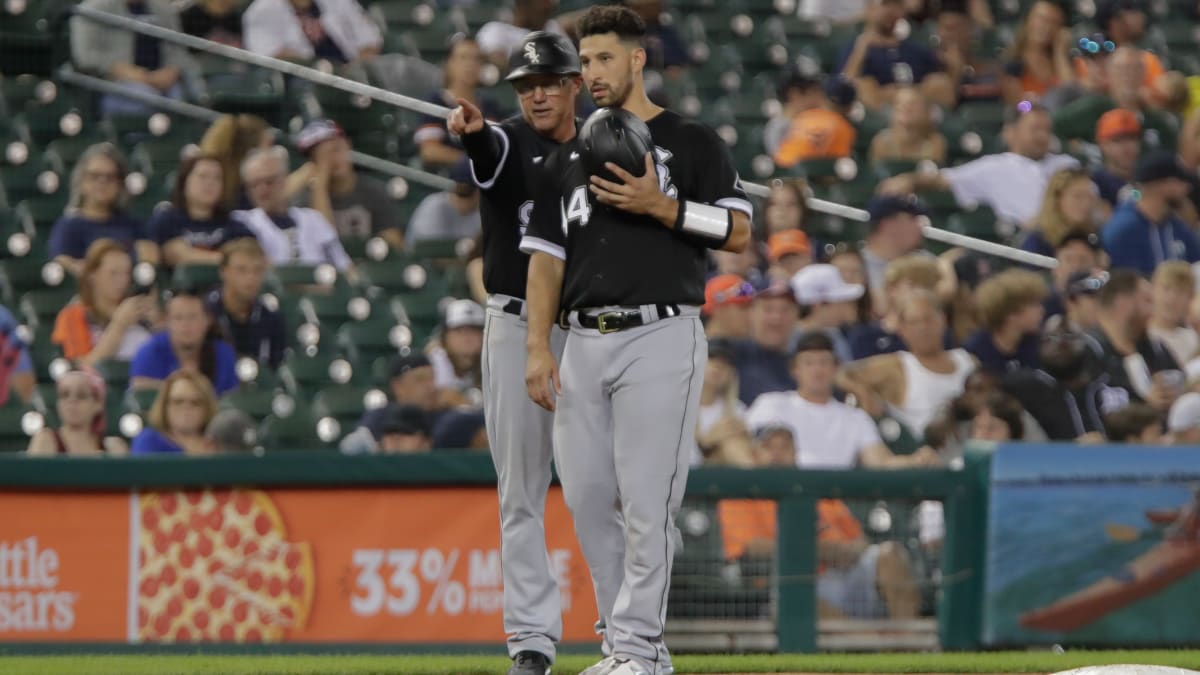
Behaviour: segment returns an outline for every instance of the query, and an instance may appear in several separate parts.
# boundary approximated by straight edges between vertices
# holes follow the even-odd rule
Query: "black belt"
[[[645,320],[640,309],[629,308],[606,311],[593,315],[585,313],[589,310],[564,310],[560,316],[560,327],[569,328],[568,316],[574,311],[578,325],[584,328],[597,330],[603,334],[618,332],[632,328],[643,326],[650,322]],[[659,304],[655,306],[659,320],[680,315],[680,308],[674,304]]]
[[[501,307],[502,311],[519,317],[522,316],[524,308],[525,302],[518,299],[510,299],[506,304]]]

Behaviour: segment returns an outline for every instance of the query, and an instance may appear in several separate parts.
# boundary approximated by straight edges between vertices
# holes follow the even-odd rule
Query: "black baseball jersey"
[[[564,144],[543,164],[543,188],[538,192],[532,219],[521,246],[525,252],[541,251],[566,261],[561,304],[566,309],[670,303],[685,305],[703,305],[707,254],[706,239],[674,231],[650,216],[632,214],[597,202],[589,189],[589,176],[579,160],[577,141]],[[676,200],[703,203],[742,212],[752,217],[752,207],[743,189],[727,146],[709,127],[665,110],[647,122],[655,147],[656,169],[661,189]]]
[[[525,298],[529,256],[518,249],[532,213],[536,182],[540,174],[540,164],[559,147],[559,143],[540,135],[518,114],[482,132],[493,134],[499,142],[497,156],[483,144],[465,143],[471,161],[474,177],[482,192],[481,202],[482,242],[484,266],[484,286],[488,293],[498,293],[520,298]]]

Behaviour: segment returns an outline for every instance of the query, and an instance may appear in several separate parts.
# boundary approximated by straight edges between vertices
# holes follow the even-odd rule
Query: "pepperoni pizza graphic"
[[[312,551],[308,543],[289,543],[283,520],[269,497],[259,490],[230,490],[148,494],[139,499],[140,536],[137,582],[137,640],[142,641],[188,642],[195,641],[264,642],[281,640],[288,631],[304,627],[312,604],[315,582]]]

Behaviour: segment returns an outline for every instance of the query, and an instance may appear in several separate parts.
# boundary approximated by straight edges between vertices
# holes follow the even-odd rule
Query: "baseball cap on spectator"
[[[1182,395],[1172,404],[1167,417],[1167,430],[1172,433],[1183,432],[1200,426],[1200,393],[1191,392]]]
[[[385,409],[379,422],[377,428],[380,437],[390,434],[415,435],[423,435],[428,436],[430,432],[428,419],[425,413],[421,408],[411,405],[394,405]]]
[[[393,361],[390,368],[390,378],[393,379],[401,377],[410,371],[422,367],[427,367],[431,366],[431,362],[423,353],[417,352],[413,352],[408,354],[397,356]]]
[[[718,307],[726,305],[741,305],[748,304],[754,299],[755,291],[752,285],[739,275],[730,273],[715,276],[706,283],[705,292],[705,302],[701,309],[704,315],[709,315]]]
[[[317,119],[308,123],[299,133],[296,138],[297,149],[303,154],[308,154],[321,143],[332,139],[345,137],[345,133],[337,123],[328,119]]]
[[[1099,293],[1108,282],[1108,274],[1104,272],[1095,273],[1086,271],[1073,274],[1068,278],[1067,287],[1067,296],[1073,298],[1082,295],[1095,295]]]
[[[444,413],[438,420],[433,431],[432,438],[433,447],[439,449],[470,449],[476,446],[476,438],[484,427],[484,412],[475,410],[455,411]]]
[[[821,73],[817,70],[798,67],[791,67],[783,74],[777,84],[777,97],[782,100],[786,99],[789,90],[796,89],[803,91],[819,86],[821,82]]]
[[[953,264],[956,280],[963,286],[973,290],[984,280],[991,276],[993,270],[989,260],[981,254],[968,253],[955,260]]]
[[[786,433],[789,437],[793,437],[793,432],[791,427],[779,421],[769,421],[762,426],[754,430],[754,435],[757,440],[763,440],[777,433]]]
[[[866,210],[868,211],[870,223],[874,226],[883,220],[898,214],[907,213],[916,216],[927,215],[927,211],[915,195],[902,196],[892,195],[876,195],[869,200]]]
[[[1190,182],[1194,177],[1182,163],[1174,151],[1166,150],[1159,150],[1147,154],[1139,163],[1134,175],[1134,181],[1138,183],[1150,183],[1162,180],[1175,179]]]
[[[1072,243],[1078,242],[1083,243],[1095,251],[1100,251],[1102,247],[1099,236],[1094,233],[1076,229],[1069,232],[1065,235],[1055,247],[1057,251]]]
[[[815,264],[803,268],[793,276],[790,283],[797,303],[803,306],[853,301],[861,298],[865,291],[863,285],[846,283],[837,267],[827,264]]]
[[[803,231],[794,229],[777,232],[768,238],[768,257],[773,262],[777,262],[787,255],[807,255],[811,253],[811,243],[808,237]]]
[[[1139,137],[1142,130],[1140,121],[1134,112],[1118,108],[1104,113],[1098,120],[1095,133],[1096,139],[1100,142],[1127,137]]]
[[[253,451],[257,443],[257,430],[254,421],[243,411],[231,408],[227,408],[217,412],[210,422],[205,432],[205,436],[212,442],[216,452],[221,453],[243,453]]]
[[[857,97],[857,92],[854,83],[845,77],[838,75],[827,79],[824,85],[824,92],[826,96],[833,105],[839,108],[844,108],[853,104]]]
[[[469,299],[459,299],[451,302],[446,306],[444,324],[446,329],[451,329],[467,327],[483,328],[485,323],[485,312],[479,304]]]

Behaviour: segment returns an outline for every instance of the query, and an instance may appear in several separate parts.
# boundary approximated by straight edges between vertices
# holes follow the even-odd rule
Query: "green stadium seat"
[[[337,346],[358,364],[372,364],[379,358],[395,356],[399,350],[392,342],[391,330],[398,324],[388,316],[381,318],[364,322],[343,324],[337,331]]]
[[[156,211],[169,205],[170,201],[170,190],[165,186],[151,181],[142,193],[132,198],[129,204],[129,211],[135,216],[145,221]]]
[[[276,399],[287,394],[270,386],[265,386],[260,382],[253,385],[244,385],[228,393],[221,398],[220,404],[221,408],[237,409],[242,411],[254,419],[262,419],[274,413]]]
[[[92,129],[75,136],[62,136],[51,141],[46,146],[42,157],[45,163],[66,175],[84,153],[91,147],[99,143],[109,142],[113,140],[104,129]]]
[[[50,365],[62,356],[62,349],[52,341],[53,323],[49,324],[40,324],[33,327],[32,334],[32,341],[28,348],[32,361],[36,380],[44,382],[53,381]]]
[[[128,387],[130,362],[118,359],[103,359],[95,363],[93,367],[97,372],[105,381],[111,391],[121,391]]]
[[[35,244],[40,241],[37,237],[37,233],[28,222],[21,218],[15,210],[0,205],[0,258],[9,258],[30,257],[44,260],[44,256],[31,255]],[[6,300],[11,303],[14,297],[10,297]]]
[[[46,167],[39,162],[27,162],[19,166],[0,166],[0,183],[3,187],[9,205],[15,205],[26,199],[51,194],[66,194],[68,187],[64,176]]]
[[[217,265],[187,264],[189,265],[180,265],[174,268],[172,281],[173,285],[198,288],[209,288],[220,284],[219,269]]]
[[[961,211],[951,214],[947,220],[946,225],[947,229],[954,232],[991,241],[998,241],[1002,240],[1001,233],[997,227],[997,216],[990,208],[980,207],[973,211]]]
[[[0,449],[13,452],[23,452],[27,447],[32,436],[27,430],[36,433],[41,425],[27,426],[26,416],[40,414],[33,406],[22,403],[19,397],[14,394],[10,394],[7,405],[0,407]],[[32,417],[28,422],[33,422],[36,417]]]
[[[318,421],[307,408],[298,405],[295,411],[289,416],[281,417],[274,414],[267,416],[259,426],[259,440],[267,451],[305,451],[331,449],[332,444],[321,439],[318,435]]]
[[[76,279],[56,264],[51,269],[47,269],[47,263],[44,259],[29,257],[5,259],[0,264],[0,284],[3,284],[5,294],[12,299],[28,291],[59,287],[69,289],[75,289]]]
[[[29,291],[20,296],[19,303],[22,314],[31,325],[40,325],[52,326],[58,313],[75,295],[74,289],[64,288],[51,288]]]
[[[281,119],[285,98],[285,89],[284,78],[280,73],[256,68],[251,68],[243,73],[228,73],[208,80],[208,103],[213,109],[228,113],[246,113],[258,115],[269,121]]]
[[[183,160],[182,152],[187,145],[175,137],[164,137],[146,140],[139,143],[134,147],[131,156],[131,162],[149,175],[159,175],[164,176],[177,169]]]
[[[30,225],[34,231],[48,235],[51,227],[58,219],[64,215],[68,200],[68,193],[60,192],[53,195],[45,195],[32,197],[24,200],[17,204],[15,215],[27,229]]]
[[[349,431],[368,408],[367,399],[371,397],[380,399],[377,403],[386,403],[386,395],[381,391],[371,386],[350,384],[351,385],[334,385],[321,388],[313,397],[312,408],[314,416],[318,418],[331,417],[337,420],[344,431]]]
[[[159,390],[149,389],[128,389],[124,395],[124,403],[127,411],[137,413],[144,416],[148,414],[159,394]]]
[[[410,250],[413,256],[420,259],[459,259],[458,253],[459,239],[428,239],[417,241],[411,245]]]
[[[293,353],[280,365],[279,374],[280,380],[292,395],[301,395],[316,388],[336,383],[356,382],[364,379],[367,374],[358,372],[360,369],[346,357],[338,354],[320,353],[315,356]]]

